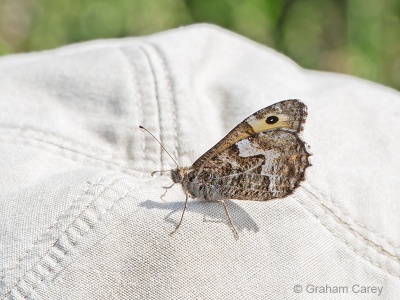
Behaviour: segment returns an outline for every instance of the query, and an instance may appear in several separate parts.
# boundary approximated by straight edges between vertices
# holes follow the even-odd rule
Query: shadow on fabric
[[[189,201],[187,207],[187,212],[192,212],[202,214],[204,222],[214,222],[218,223],[223,222],[229,227],[229,223],[222,204],[217,202],[193,201]],[[226,201],[232,221],[239,232],[243,231],[245,229],[255,232],[260,231],[257,225],[251,217],[245,210],[235,203],[231,201]],[[170,211],[163,220],[165,220],[176,225],[180,215],[176,220],[171,218],[172,215],[176,213],[182,213],[184,202],[159,202],[150,200],[146,200],[138,205],[150,209],[161,209]],[[185,219],[187,217],[186,212],[184,218]],[[183,225],[185,222],[183,219]]]

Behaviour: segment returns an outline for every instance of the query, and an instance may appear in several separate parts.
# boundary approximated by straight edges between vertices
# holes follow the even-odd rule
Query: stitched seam
[[[297,202],[307,211],[311,214],[320,222],[322,226],[332,234],[337,239],[342,242],[350,249],[356,254],[362,258],[368,261],[373,265],[390,274],[396,277],[400,278],[400,273],[388,268],[389,264],[383,263],[383,264],[375,260],[366,254],[356,248],[352,243],[354,239],[364,244],[365,251],[369,248],[373,248],[388,260],[391,261],[387,256],[379,252],[379,250],[373,247],[368,246],[364,241],[360,241],[352,232],[353,240],[347,240],[340,236],[333,230],[331,229],[325,224],[326,220],[317,215],[312,208],[308,208],[298,197],[294,197]],[[339,223],[334,216],[331,216],[337,225]],[[325,215],[324,213],[325,219],[330,214],[326,214],[326,212],[324,209]],[[340,226],[341,229],[347,232],[342,226]],[[313,201],[314,205],[318,205],[318,204]],[[303,189],[306,191],[308,190]]]
[[[325,205],[321,203],[325,212],[329,214],[339,223],[346,227],[348,231],[352,232],[355,237],[359,240],[364,242],[367,246],[370,246],[374,248],[380,253],[383,255],[392,257],[393,260],[395,260],[400,263],[400,257],[396,255],[389,252],[388,250],[384,249],[382,245],[380,245],[364,236],[358,231],[356,229],[352,228],[350,224],[345,221],[338,216],[330,209]],[[359,238],[356,237],[358,236]]]
[[[179,132],[178,133],[179,128],[177,120],[177,110],[176,101],[175,90],[168,66],[166,60],[165,55],[163,55],[159,47],[154,44],[149,44],[160,59],[163,70],[164,80],[167,84],[167,89],[168,99],[170,103],[172,115],[172,122],[173,138],[174,136],[173,142],[174,148],[176,151],[178,158],[181,157],[180,152],[179,142],[178,138]]]
[[[88,193],[89,189],[99,183],[107,177],[108,174],[104,175],[94,183],[90,183],[86,188],[77,198],[73,200],[68,208],[64,212],[54,219],[49,227],[45,229],[43,233],[38,236],[34,241],[17,260],[17,262],[12,266],[4,269],[4,274],[0,277],[0,281],[6,277],[7,273],[16,268],[24,261],[27,256],[34,248],[38,244],[44,240],[47,235],[52,229],[56,227],[61,220],[69,216],[75,205]]]
[[[142,104],[143,95],[142,94],[139,86],[139,82],[137,77],[138,73],[135,66],[133,61],[131,61],[130,56],[127,54],[125,49],[120,48],[120,50],[127,63],[130,68],[131,74],[137,100],[137,115],[139,123],[139,124],[143,124],[144,118],[144,112]],[[141,164],[142,167],[144,167],[146,158],[146,148],[145,139],[143,134],[139,134],[140,138],[140,142],[141,151],[139,160]],[[132,130],[134,130],[133,127]]]
[[[76,140],[70,139],[57,134],[57,133],[49,131],[45,131],[41,129],[27,126],[22,127],[11,125],[6,124],[2,124],[1,126],[0,124],[0,130],[4,129],[8,131],[12,130],[16,131],[21,134],[19,135],[26,134],[29,136],[30,132],[31,133],[47,137],[48,138],[54,138],[62,142],[58,144],[71,145],[73,145],[81,147],[88,150],[93,153],[101,155],[104,155],[104,152],[100,152],[98,148],[93,148],[89,145],[87,145],[83,144]],[[120,159],[120,158],[113,156],[112,157],[112,159]],[[9,132],[6,132],[6,134],[11,135]],[[113,155],[113,153],[108,154]],[[56,142],[53,143],[57,144]]]
[[[59,136],[49,133],[31,128],[14,128],[10,127],[5,129],[11,129],[16,131],[16,134],[12,134],[8,132],[2,134],[2,136],[16,137],[20,138],[29,139],[47,144],[61,148],[64,150],[70,151],[76,153],[90,157],[95,159],[102,160],[102,159],[95,156],[98,155],[104,156],[105,155],[109,156],[112,161],[118,160],[120,161],[124,161],[124,159],[120,157],[116,157],[111,153],[106,153],[97,151],[97,153],[85,153],[71,147],[69,143],[73,143]],[[43,137],[37,137],[28,135],[30,130],[33,134],[38,133]],[[61,139],[61,144],[51,140],[52,138]],[[78,146],[85,147],[84,145],[78,144]],[[62,142],[66,142],[65,144]]]
[[[74,149],[69,149],[61,145],[38,139],[30,137],[20,136],[8,136],[14,140],[10,140],[12,141],[3,138],[4,136],[0,138],[0,143],[8,143],[28,145],[35,148],[47,151],[53,154],[62,154],[61,157],[71,160],[75,162],[89,162],[86,160],[81,160],[74,157],[69,157],[64,154],[66,153],[71,154],[77,154],[89,159],[90,164],[94,162],[92,161],[104,163],[112,167],[117,167],[121,171],[130,174],[142,174],[143,170],[128,167],[124,165],[111,161],[110,161],[84,153],[81,152]],[[46,145],[61,149],[63,153],[58,152],[60,151],[54,151],[48,148],[39,146],[32,142],[37,142]],[[21,141],[16,140],[20,139]]]
[[[84,235],[79,235],[78,240],[75,240],[71,235],[71,230],[78,219],[82,218],[84,213],[88,211],[89,207],[94,209],[98,209],[94,203],[97,200],[116,183],[125,179],[125,177],[121,178],[115,179],[106,186],[104,188],[97,196],[93,193],[93,198],[69,224],[65,230],[60,234],[58,239],[51,245],[43,255],[41,255],[31,268],[24,272],[19,278],[6,292],[1,299],[5,299],[13,290],[19,292],[25,300],[45,278],[54,271],[67,253],[77,244],[79,239],[89,232],[93,228],[95,223],[101,219],[107,212],[113,208],[115,204],[129,193],[133,188],[126,191],[118,198],[102,213],[97,212],[98,215],[91,225],[92,225],[88,230],[84,230]],[[49,271],[45,274],[40,274],[42,278],[39,283],[32,287],[30,292],[25,295],[20,291],[20,284],[29,273],[34,273],[33,269],[39,266]],[[60,261],[55,263],[54,266],[46,266],[45,258],[50,255],[52,250],[56,248],[60,252],[64,253],[60,259]],[[66,247],[61,244],[63,240],[67,241],[69,248],[65,249]],[[87,220],[83,220],[84,222],[88,222]]]
[[[388,241],[388,237],[386,237],[381,234],[374,231],[370,229],[365,225],[353,219],[353,218],[350,214],[346,212],[338,205],[332,202],[325,201],[323,201],[327,203],[331,203],[333,207],[337,209],[340,213],[344,215],[357,225],[362,228],[369,233],[370,233],[385,241],[388,244],[394,248],[400,250],[400,245],[390,241],[389,239]],[[351,226],[349,222],[345,221],[345,222]],[[400,258],[400,256],[396,256],[399,258]]]
[[[11,293],[14,288],[17,287],[17,291],[19,291],[18,286],[18,285],[24,278],[27,274],[27,273],[32,271],[41,261],[57,243],[60,238],[60,237],[39,257],[39,258],[34,264],[31,268],[24,272],[24,274],[19,277],[19,278],[3,296],[5,297],[1,299],[3,299],[10,293]],[[89,202],[81,211],[69,224],[65,230],[60,234],[60,236],[64,234],[65,234],[70,227],[77,219],[87,208],[89,206],[102,195],[102,193],[107,189],[104,189],[99,195],[98,197],[93,197],[92,201]],[[53,267],[44,265],[42,267],[49,270],[49,272],[52,268]],[[58,249],[63,252],[64,252],[64,255],[68,252],[62,249]],[[41,278],[46,276],[44,274],[40,274]],[[88,194],[89,190],[84,193]],[[94,194],[91,195],[94,196]]]
[[[303,185],[303,188],[315,198],[322,205],[336,218],[342,223],[346,226],[353,231],[357,232],[362,238],[371,242],[379,247],[383,247],[382,246],[373,241],[369,240],[366,236],[356,229],[351,226],[351,222],[347,221],[340,217],[339,217],[337,213],[333,211],[334,210],[328,206],[331,205],[341,213],[354,223],[359,226],[365,229],[369,233],[374,235],[378,237],[391,246],[396,250],[400,250],[400,246],[399,246],[392,242],[382,235],[373,231],[369,229],[364,225],[354,220],[351,215],[347,213],[338,205],[332,202],[327,201],[325,196],[314,188],[309,184],[308,185],[321,196],[316,195],[314,192],[308,189]],[[400,260],[400,256],[391,254],[390,255],[396,256],[398,260]]]
[[[123,199],[127,196],[131,194],[128,194],[137,187],[133,187],[129,189],[128,189],[113,202],[110,207],[108,207],[104,213],[103,213],[99,219],[100,220],[103,216],[114,208],[116,204],[117,204]],[[36,285],[32,286],[31,291],[23,298],[25,299],[29,297],[32,293],[36,291],[36,290],[39,286],[45,279],[46,278],[42,278]],[[50,272],[48,275],[50,275],[54,272],[56,268],[54,267]],[[124,178],[120,179],[123,180]],[[110,189],[113,190],[115,189]]]
[[[156,98],[156,102],[155,102],[157,107],[158,119],[160,136],[159,137],[161,144],[163,144],[163,132],[161,124],[162,124],[161,115],[160,98],[159,93],[159,89],[156,78],[154,66],[149,54],[143,47],[139,47],[139,50],[141,50],[146,58],[150,68],[153,80],[155,94]],[[160,155],[159,153],[160,161],[160,169],[162,169],[163,165],[163,160],[162,149],[163,148],[159,147]]]

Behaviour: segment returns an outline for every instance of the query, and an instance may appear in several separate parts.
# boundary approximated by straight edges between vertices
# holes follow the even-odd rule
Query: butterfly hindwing
[[[308,158],[308,154],[304,143],[300,139],[295,132],[293,132],[282,129],[270,131],[261,132],[248,137],[237,142],[213,157],[204,164],[202,173],[197,178],[196,186],[204,188],[199,192],[214,200],[229,199],[264,201],[285,196],[291,193],[300,183],[304,178],[305,169],[309,166]]]

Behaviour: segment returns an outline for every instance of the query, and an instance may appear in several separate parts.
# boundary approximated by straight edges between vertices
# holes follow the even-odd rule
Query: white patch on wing
[[[258,144],[256,143],[250,143],[249,139],[245,139],[235,143],[238,148],[239,152],[239,156],[244,157],[249,157],[259,155],[264,155],[267,161],[272,160],[273,160],[278,157],[280,153],[274,150],[267,150],[260,148]]]
[[[262,166],[261,176],[268,176],[270,181],[269,190],[271,192],[274,194],[279,191],[277,189],[278,180],[280,176],[276,173],[277,169],[276,162],[281,154],[278,150],[267,150],[260,148],[257,143],[251,143],[247,138],[236,143],[239,151],[239,156],[244,157],[249,157],[258,155],[262,154],[265,158],[265,162]]]
[[[253,115],[252,115],[245,120],[248,124],[254,123],[257,119],[254,115]]]
[[[243,157],[247,157],[252,156],[259,154],[264,154],[259,151],[261,149],[255,149],[251,144],[247,138],[236,143],[236,145],[238,148],[239,152],[239,156]]]

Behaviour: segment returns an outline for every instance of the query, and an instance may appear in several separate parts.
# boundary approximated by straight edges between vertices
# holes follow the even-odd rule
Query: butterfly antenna
[[[140,128],[144,130],[150,134],[160,145],[162,148],[174,162],[176,164],[177,168],[181,168],[180,167],[176,161],[171,155],[165,148],[157,138],[148,130],[144,127],[140,125],[139,128]],[[152,177],[154,174],[154,173],[158,172],[162,172],[173,171],[171,170],[167,170],[163,171],[156,171],[151,173]]]

